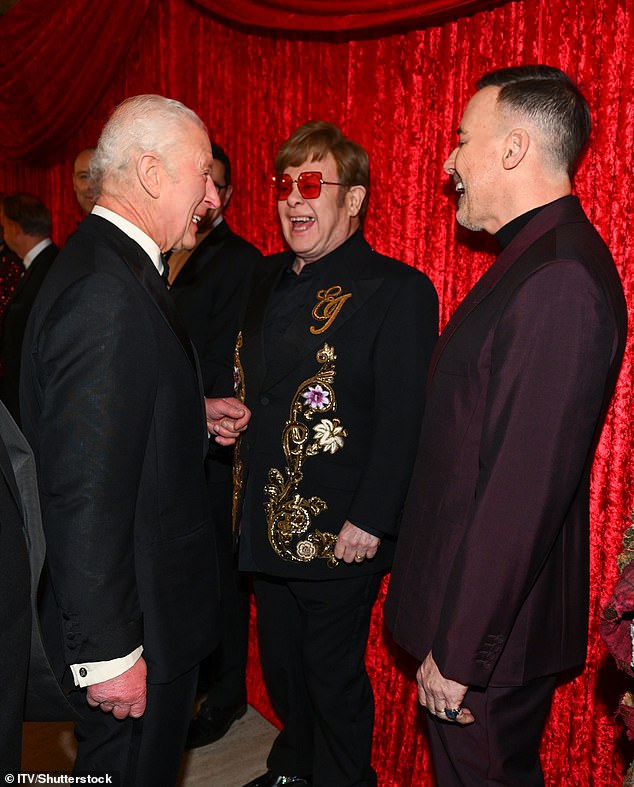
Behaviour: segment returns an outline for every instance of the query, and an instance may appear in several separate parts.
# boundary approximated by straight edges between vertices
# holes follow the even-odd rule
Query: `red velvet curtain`
[[[373,28],[387,25],[407,23],[421,24],[442,14],[451,13],[455,15],[493,4],[494,0],[410,0],[392,0],[388,3],[383,0],[233,0],[229,3],[224,0],[193,0],[222,18],[248,25],[277,29],[315,31],[354,30]]]
[[[373,179],[366,235],[377,249],[427,271],[440,292],[442,324],[492,259],[488,239],[456,229],[454,197],[440,165],[455,141],[455,128],[478,75],[495,66],[541,61],[562,67],[581,83],[588,97],[595,121],[592,143],[579,172],[575,187],[586,209],[615,254],[630,307],[634,304],[633,234],[634,88],[634,4],[629,0],[520,0],[439,24],[351,35],[257,30],[225,23],[189,0],[151,2],[141,25],[133,11],[138,0],[111,2],[113,24],[103,23],[101,34],[115,48],[121,34],[132,41],[99,98],[89,86],[92,63],[69,72],[56,64],[16,109],[30,108],[35,125],[46,107],[50,124],[58,120],[50,100],[61,87],[49,74],[62,74],[64,92],[90,111],[78,122],[67,118],[68,139],[43,140],[37,159],[0,160],[0,191],[27,190],[40,195],[53,211],[55,240],[63,242],[80,216],[70,184],[72,161],[78,150],[94,142],[111,108],[126,96],[154,91],[180,99],[200,113],[234,160],[236,190],[227,215],[234,228],[268,253],[281,248],[274,203],[266,184],[277,145],[300,123],[313,117],[331,120],[364,145],[370,153]],[[615,560],[634,497],[632,465],[634,376],[631,339],[616,394],[600,444],[593,472],[592,499],[590,634],[587,669],[557,692],[541,750],[547,785],[615,786],[621,782],[625,763],[632,755],[614,718],[621,681],[598,636],[599,611],[609,596],[616,577]],[[417,709],[410,661],[392,645],[383,629],[380,601],[375,610],[367,659],[376,694],[374,761],[382,787],[406,787],[433,784],[422,715]],[[32,19],[29,35],[37,38],[44,53],[62,48],[71,58],[87,28],[74,12],[86,10],[87,0],[65,0],[68,24],[62,39],[55,27],[57,17],[42,13]],[[250,700],[270,715],[254,652],[250,664]],[[0,21],[0,46],[12,38],[11,17],[20,4]],[[93,40],[94,58],[106,68],[102,51]],[[0,114],[1,134],[10,107],[5,103]],[[4,76],[12,71],[3,65],[0,101],[5,98]],[[36,0],[20,0],[34,9]]]
[[[0,155],[18,159],[48,151],[67,139],[74,133],[100,100],[139,30],[150,0],[138,0],[114,3],[109,0],[89,0],[55,3],[48,3],[41,0],[21,0],[0,23]]]

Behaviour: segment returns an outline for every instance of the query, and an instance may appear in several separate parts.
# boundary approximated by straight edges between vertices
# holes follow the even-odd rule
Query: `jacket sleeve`
[[[438,631],[431,650],[443,675],[469,685],[486,685],[512,628],[563,527],[569,509],[588,470],[595,433],[603,405],[607,373],[615,351],[615,325],[603,293],[584,267],[575,262],[558,260],[535,271],[512,295],[495,329],[480,445],[478,481],[464,536],[453,565],[448,565],[449,579]],[[584,557],[570,554],[572,560]]]
[[[51,309],[38,339],[35,359],[41,396],[41,410],[36,434],[38,466],[51,581],[62,619],[66,663],[109,660],[127,654],[143,642],[143,627],[135,576],[135,513],[138,484],[151,422],[157,380],[147,370],[156,368],[157,348],[151,331],[126,281],[96,272],[76,282],[61,295]]]
[[[430,357],[438,335],[438,301],[436,292],[430,280],[421,273],[405,277],[388,308],[377,336],[373,356],[373,370],[374,390],[366,394],[373,397],[372,432],[369,454],[348,517],[353,524],[376,535],[395,535],[411,474],[423,415],[425,384]],[[364,396],[367,392],[360,391],[358,396]]]

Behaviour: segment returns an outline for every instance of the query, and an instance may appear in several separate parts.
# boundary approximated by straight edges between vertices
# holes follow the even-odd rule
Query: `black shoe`
[[[197,716],[190,722],[185,747],[188,750],[205,746],[222,738],[234,722],[245,715],[247,708],[246,703],[228,710],[209,707],[207,703],[203,703]]]
[[[246,784],[242,787],[309,787],[312,783],[310,777],[279,775],[269,771]]]

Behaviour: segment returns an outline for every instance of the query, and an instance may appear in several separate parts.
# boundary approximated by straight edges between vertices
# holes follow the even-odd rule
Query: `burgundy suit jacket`
[[[431,651],[443,675],[467,685],[516,685],[584,663],[587,640],[589,566],[589,481],[592,457],[623,356],[627,319],[622,287],[609,251],[587,219],[577,199],[569,195],[546,206],[515,237],[461,304],[440,338],[430,366],[427,403],[416,464],[406,504],[384,615],[396,641],[421,661]]]

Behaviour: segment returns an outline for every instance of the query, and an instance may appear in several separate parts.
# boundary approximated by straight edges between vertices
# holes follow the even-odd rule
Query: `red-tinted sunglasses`
[[[289,174],[273,175],[271,183],[275,191],[276,197],[278,201],[286,200],[290,195],[293,189],[293,183],[297,183],[297,187],[300,194],[304,199],[315,199],[320,196],[322,185],[336,185],[341,186],[345,184],[334,182],[324,181],[322,178],[322,173],[318,171],[304,171],[299,174],[296,180],[293,180]]]

